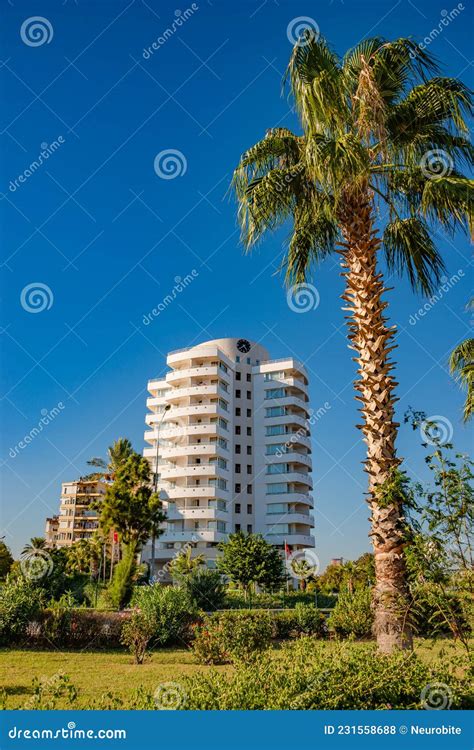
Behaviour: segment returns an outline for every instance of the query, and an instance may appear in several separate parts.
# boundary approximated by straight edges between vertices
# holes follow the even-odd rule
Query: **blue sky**
[[[281,78],[291,50],[286,30],[295,17],[311,17],[339,53],[371,35],[426,37],[456,5],[437,0],[352,2],[244,1],[237,3],[201,0],[180,27],[148,58],[142,54],[190,6],[152,0],[43,0],[39,3],[10,0],[3,7],[1,83],[4,105],[1,115],[2,156],[1,185],[3,344],[2,532],[16,553],[30,536],[43,534],[45,516],[57,512],[60,484],[85,472],[87,457],[104,454],[107,446],[120,435],[131,438],[137,450],[142,450],[147,379],[164,371],[166,351],[216,337],[241,336],[262,342],[276,359],[290,352],[306,363],[310,374],[313,407],[328,405],[314,430],[314,466],[317,550],[324,566],[332,556],[355,557],[369,548],[363,460],[364,447],[354,426],[359,420],[352,389],[354,366],[347,348],[340,299],[342,284],[336,259],[326,262],[312,278],[321,299],[318,308],[302,315],[289,309],[278,265],[287,231],[269,237],[251,259],[239,247],[234,204],[227,194],[231,173],[241,153],[274,125],[298,128],[287,99],[280,96]],[[442,236],[439,243],[453,281],[423,317],[413,318],[423,303],[397,278],[390,279],[390,316],[399,327],[397,355],[400,417],[408,405],[442,417],[460,449],[469,449],[469,434],[460,419],[463,397],[446,370],[449,351],[469,330],[465,305],[469,296],[469,243],[462,235],[453,240]],[[460,13],[431,42],[430,49],[443,63],[445,73],[472,83],[471,4],[465,0]],[[400,433],[399,452],[416,475],[425,476],[418,436],[405,428]],[[142,319],[194,268],[196,278],[159,317],[145,327]],[[182,175],[163,180],[154,169],[155,156],[168,149],[179,150]],[[46,310],[29,313],[29,284],[46,284]],[[59,412],[25,449],[14,448],[55,406]],[[46,145],[53,153],[32,175],[19,178]],[[27,19],[41,15],[45,37],[28,37]]]

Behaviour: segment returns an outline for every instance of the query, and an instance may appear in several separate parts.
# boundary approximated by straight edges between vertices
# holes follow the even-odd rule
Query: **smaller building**
[[[99,504],[105,494],[107,486],[106,482],[99,479],[85,479],[81,478],[75,481],[62,483],[62,488],[60,502],[59,515],[51,517],[46,519],[45,536],[48,546],[59,548],[69,546],[82,539],[89,539],[99,527]]]

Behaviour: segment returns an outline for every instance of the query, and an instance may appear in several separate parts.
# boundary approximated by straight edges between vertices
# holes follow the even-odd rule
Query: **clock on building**
[[[249,341],[245,339],[239,339],[237,343],[237,348],[240,352],[244,353],[248,353],[250,351],[251,345]]]

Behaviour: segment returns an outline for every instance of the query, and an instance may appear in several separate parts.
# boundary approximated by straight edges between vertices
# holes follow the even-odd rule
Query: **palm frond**
[[[388,268],[400,275],[406,274],[413,289],[427,295],[434,291],[445,268],[443,261],[434,244],[426,225],[421,219],[414,217],[403,219],[397,218],[387,224],[383,236],[383,245]]]
[[[467,390],[463,416],[465,421],[468,421],[474,413],[474,338],[468,338],[460,343],[451,354],[449,362],[451,372]]]
[[[468,230],[472,236],[474,228],[473,203],[474,197],[474,181],[451,173],[449,176],[439,177],[426,180],[423,191],[421,202],[421,210],[428,219],[439,222],[447,231],[454,232],[456,228]]]

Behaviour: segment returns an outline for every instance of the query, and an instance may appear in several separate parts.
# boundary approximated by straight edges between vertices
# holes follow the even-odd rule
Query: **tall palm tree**
[[[474,415],[474,338],[467,338],[456,347],[451,354],[450,359],[450,366],[451,372],[460,382],[466,389],[466,397],[463,414],[465,423]],[[468,309],[474,309],[474,298],[469,302]]]
[[[46,542],[45,538],[41,537],[32,537],[29,542],[24,547],[21,554],[24,556],[28,556],[38,550],[43,550],[46,546]]]
[[[102,476],[109,474],[114,476],[118,469],[133,453],[133,448],[130,440],[123,438],[118,438],[107,450],[107,460],[100,457],[95,457],[87,461],[88,465],[103,469]]]
[[[381,38],[366,39],[340,59],[324,40],[307,31],[293,50],[287,73],[303,132],[301,136],[282,128],[270,129],[264,138],[242,155],[233,180],[238,202],[243,244],[249,251],[267,230],[274,230],[290,219],[293,225],[284,264],[289,285],[306,281],[313,265],[335,251],[339,256],[346,288],[342,296],[348,316],[350,348],[355,351],[359,377],[356,383],[363,421],[360,426],[367,446],[365,467],[369,480],[368,502],[371,513],[371,534],[375,556],[376,582],[374,589],[375,629],[380,652],[411,647],[411,637],[402,608],[406,599],[402,493],[392,491],[400,462],[396,453],[395,386],[391,353],[395,328],[387,323],[380,258],[384,254],[389,271],[407,275],[414,289],[429,294],[445,268],[431,234],[436,224],[451,232],[459,226],[468,227],[473,185],[458,171],[463,162],[472,162],[473,152],[466,136],[465,112],[470,111],[470,94],[457,79],[441,77],[431,56],[407,38],[389,42]]]

